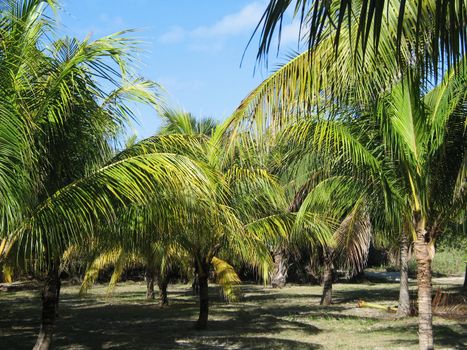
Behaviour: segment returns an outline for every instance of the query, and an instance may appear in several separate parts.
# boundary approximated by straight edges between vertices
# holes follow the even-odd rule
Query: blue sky
[[[141,58],[142,63],[138,68],[140,74],[163,85],[169,96],[172,105],[193,113],[197,117],[213,117],[221,121],[228,117],[245,96],[267,76],[268,71],[264,68],[258,69],[254,75],[255,59],[258,42],[257,37],[248,50],[243,63],[240,68],[241,57],[249,39],[267,4],[265,0],[200,0],[196,1],[190,0],[62,0],[62,8],[60,12],[60,20],[64,33],[75,36],[82,39],[88,35],[96,38],[125,29],[140,29],[135,35],[143,41],[142,47],[144,52]],[[276,59],[275,52],[270,55],[269,69],[273,69],[277,64],[285,62],[284,58],[286,53],[297,49],[298,24],[289,17],[285,19],[282,37],[281,52]],[[160,121],[154,112],[146,108],[139,108],[138,112],[141,125],[135,128],[140,138],[152,135],[160,125]]]

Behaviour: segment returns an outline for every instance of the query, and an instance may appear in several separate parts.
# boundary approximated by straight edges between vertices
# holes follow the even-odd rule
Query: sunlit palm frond
[[[238,300],[238,289],[234,287],[242,282],[232,266],[225,261],[216,257],[212,257],[212,263],[216,277],[216,282],[221,286],[223,293],[225,299],[229,301],[234,301]]]
[[[47,255],[54,251],[64,249],[68,244],[81,241],[84,236],[91,234],[95,231],[95,227],[101,221],[108,223],[113,222],[116,217],[116,208],[134,203],[142,204],[150,200],[159,201],[159,214],[164,215],[164,211],[173,209],[166,201],[176,201],[177,195],[186,191],[195,196],[209,198],[212,194],[205,184],[209,182],[206,178],[206,173],[188,159],[184,157],[171,154],[154,154],[129,158],[112,164],[89,176],[77,181],[60,190],[48,199],[37,208],[29,223],[17,232],[18,238],[25,250],[35,246],[34,255],[42,252],[44,242],[47,242]],[[157,195],[158,192],[164,193],[165,196]],[[167,211],[165,215],[174,215]]]
[[[112,250],[103,252],[96,257],[89,265],[84,275],[81,285],[79,293],[81,295],[86,294],[88,290],[92,287],[96,280],[100,271],[107,267],[111,265],[115,265],[116,261],[118,261],[123,254],[123,249],[119,248]]]
[[[206,156],[207,138],[203,135],[167,134],[169,135],[156,135],[140,141],[116,155],[113,159],[113,161],[121,160],[131,156],[148,154],[153,153],[172,153],[186,156],[198,161],[204,160]]]
[[[385,36],[390,35],[392,56],[397,57],[405,48],[414,49],[417,59],[435,67],[441,64],[456,63],[467,50],[467,39],[465,31],[467,6],[464,1],[448,0],[431,0],[407,1],[397,0],[343,1],[339,0],[329,1],[299,0],[295,1],[287,0],[271,0],[268,5],[255,32],[261,28],[258,58],[266,57],[269,51],[275,34],[280,38],[283,19],[287,11],[292,10],[294,16],[300,19],[301,28],[309,48],[313,51],[326,39],[326,30],[331,27],[336,33],[330,46],[335,53],[343,44],[343,37],[350,31],[354,31],[355,37],[351,45],[353,55],[360,54],[364,57],[371,54],[373,44],[376,52],[384,45]]]

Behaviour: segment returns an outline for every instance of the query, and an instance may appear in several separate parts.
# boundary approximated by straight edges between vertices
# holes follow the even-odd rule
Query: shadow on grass
[[[465,344],[467,340],[467,326],[462,324],[454,326],[440,325],[434,325],[433,327],[435,343],[435,346],[443,348],[447,347],[450,349],[465,349]],[[418,337],[409,337],[412,335],[417,334],[418,328],[418,324],[414,324],[410,325],[392,325],[372,331],[376,334],[381,333],[387,333],[404,335],[406,336],[391,340],[392,343],[405,347],[418,344]]]
[[[310,325],[293,320],[288,317],[300,311],[300,307],[277,306],[271,303],[263,307],[247,307],[240,304],[219,304],[215,302],[211,305],[211,318],[208,330],[200,332],[194,329],[194,322],[197,317],[196,297],[188,292],[178,290],[171,294],[173,303],[167,308],[160,308],[156,303],[144,302],[144,293],[122,293],[114,298],[96,297],[91,294],[83,298],[67,293],[62,296],[60,307],[60,317],[57,321],[54,339],[54,349],[220,349],[228,348],[241,349],[317,349],[321,346],[297,339],[278,338],[278,334],[301,334],[308,336],[319,333],[319,329]],[[0,322],[0,349],[32,349],[39,328],[40,298],[15,298],[13,304],[8,300],[0,299],[0,308],[3,312]],[[217,291],[213,289],[209,290],[213,300],[218,299]]]
[[[277,290],[246,286],[243,290],[244,296],[241,303],[229,304],[221,303],[217,287],[210,288],[211,301],[209,329],[201,332],[193,329],[198,310],[196,298],[188,288],[176,287],[169,291],[171,305],[167,308],[160,308],[156,302],[144,302],[144,288],[117,292],[109,299],[102,294],[105,289],[80,298],[73,289],[66,289],[62,295],[54,342],[54,349],[248,349],[319,349],[324,348],[314,342],[324,342],[325,346],[332,345],[337,337],[355,334],[355,339],[362,337],[372,337],[385,347],[412,348],[416,347],[417,320],[390,320],[347,314],[349,307],[341,300],[356,300],[360,298],[371,301],[397,300],[397,288],[369,288],[364,286],[352,290],[337,286],[334,292],[338,303],[327,307],[320,306],[312,301],[318,289],[304,289],[292,287],[286,290]],[[0,349],[32,349],[39,327],[40,309],[40,299],[38,294],[0,294]],[[437,347],[461,348],[466,340],[467,326],[459,324],[433,326]]]

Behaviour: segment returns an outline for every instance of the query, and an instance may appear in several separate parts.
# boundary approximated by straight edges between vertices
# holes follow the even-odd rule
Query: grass
[[[467,261],[467,250],[463,250],[459,248],[440,250],[435,254],[432,265],[433,273],[439,275],[452,276],[454,275],[459,276],[463,276],[465,272],[465,261]]]
[[[78,297],[78,286],[67,286],[62,288],[60,315],[54,340],[55,349],[249,349],[417,349],[417,318],[398,320],[393,315],[377,310],[356,308],[356,302],[359,298],[392,306],[397,302],[398,284],[335,284],[334,289],[335,303],[329,307],[318,306],[321,290],[319,286],[290,286],[279,290],[253,285],[243,285],[243,296],[240,302],[229,304],[221,302],[217,288],[213,287],[209,291],[212,300],[209,329],[202,332],[194,330],[193,326],[197,316],[196,299],[187,285],[169,285],[170,306],[162,309],[154,303],[145,301],[145,286],[141,283],[126,283],[118,286],[111,297],[106,296],[106,286],[95,286],[85,298]],[[30,349],[34,343],[39,324],[40,302],[38,292],[2,292],[0,296],[0,349]],[[467,326],[459,321],[434,317],[435,341],[438,349],[462,349],[466,343]]]

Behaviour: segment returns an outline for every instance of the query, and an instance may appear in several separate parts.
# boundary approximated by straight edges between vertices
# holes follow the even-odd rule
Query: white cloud
[[[213,38],[222,39],[229,36],[233,36],[245,33],[251,33],[260,20],[265,8],[264,2],[256,1],[247,5],[237,12],[225,16],[214,24],[206,26],[200,26],[191,30],[186,30],[179,26],[175,26],[171,28],[165,33],[160,36],[158,40],[161,43],[168,44],[180,42],[187,38],[190,38],[194,40],[213,39]]]
[[[183,41],[184,38],[186,34],[185,30],[179,26],[175,26],[170,28],[170,30],[159,37],[158,41],[164,44],[168,44],[177,43]]]
[[[173,44],[186,42],[187,47],[190,51],[213,54],[217,53],[223,49],[227,38],[242,35],[251,35],[259,22],[267,5],[266,1],[256,0],[243,7],[239,11],[227,15],[211,25],[200,26],[190,30],[179,26],[173,26],[158,38],[159,43],[166,44]],[[300,22],[299,18],[293,18],[293,13],[289,11],[285,13],[281,36],[281,48],[291,48],[298,49],[299,45]],[[277,46],[277,38],[275,35],[271,46]]]
[[[281,34],[281,45],[297,45],[298,43],[299,36],[300,32],[300,19],[296,19],[291,23],[284,26],[283,26]],[[303,31],[301,34],[303,35]]]
[[[249,31],[257,25],[264,11],[264,5],[258,2],[254,2],[249,4],[236,13],[225,16],[221,20],[210,26],[204,26],[194,29],[190,34],[195,37],[209,37],[228,36],[240,34]]]

